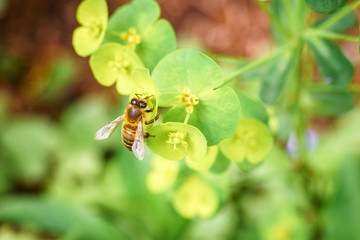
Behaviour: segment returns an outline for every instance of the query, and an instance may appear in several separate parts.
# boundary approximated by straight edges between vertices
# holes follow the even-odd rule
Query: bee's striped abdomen
[[[137,124],[133,125],[125,122],[122,127],[122,140],[124,145],[128,150],[132,151],[132,146],[134,142],[137,126]]]

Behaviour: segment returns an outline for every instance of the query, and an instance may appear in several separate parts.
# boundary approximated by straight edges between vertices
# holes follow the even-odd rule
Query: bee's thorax
[[[142,114],[141,110],[136,107],[132,106],[127,109],[127,121],[133,123],[137,122],[140,118]]]

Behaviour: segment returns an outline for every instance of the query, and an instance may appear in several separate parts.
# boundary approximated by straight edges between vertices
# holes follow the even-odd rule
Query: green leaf
[[[63,130],[66,134],[68,141],[70,141],[78,147],[81,145],[88,146],[92,144],[99,145],[99,142],[93,141],[95,132],[103,125],[111,119],[108,109],[108,105],[104,98],[100,95],[95,96],[89,96],[80,100],[67,109],[63,114],[61,119]]]
[[[352,109],[355,103],[355,99],[351,91],[346,89],[328,88],[325,86],[318,85],[320,86],[314,86],[310,88],[307,94],[304,98],[304,103],[307,108],[309,112],[313,113],[314,115],[330,117],[335,117],[340,115]]]
[[[161,19],[151,26],[143,33],[142,38],[142,43],[136,48],[136,52],[147,67],[151,70],[153,70],[157,63],[165,56],[176,49],[176,38],[175,33],[171,25],[167,20]]]
[[[9,160],[10,168],[6,170],[16,178],[20,178],[26,180],[30,184],[38,181],[46,175],[49,161],[50,160],[49,155],[53,153],[59,141],[59,136],[57,130],[54,126],[44,119],[38,118],[23,118],[13,122],[5,129],[1,137],[3,145],[2,151],[5,151],[10,156],[11,162]]]
[[[262,100],[266,103],[270,104],[274,104],[278,101],[289,78],[287,77],[293,63],[294,58],[292,52],[287,52],[287,53],[278,57],[274,59],[268,64],[267,69],[262,77],[262,80],[260,90],[260,96]]]
[[[57,100],[62,96],[69,86],[75,79],[79,69],[78,63],[70,56],[63,55],[56,58],[50,65],[44,78],[46,78],[41,82],[42,88],[41,92],[40,97],[42,101],[48,102]]]
[[[22,226],[38,226],[46,232],[57,235],[63,235],[68,234],[75,235],[77,239],[127,239],[118,230],[118,229],[110,225],[94,214],[82,208],[77,208],[67,204],[49,200],[26,197],[21,198],[15,198],[3,199],[0,203],[0,221],[12,222]]]
[[[231,138],[223,140],[220,144],[221,151],[226,157],[232,161],[239,163],[245,160],[245,157],[250,163],[254,164],[258,163],[264,159],[270,152],[273,146],[273,140],[270,132],[266,126],[258,120],[252,119],[241,119],[238,124],[237,128],[234,134]]]
[[[241,118],[254,118],[264,123],[265,124],[267,124],[268,120],[268,116],[266,110],[264,106],[260,101],[256,100],[245,94],[239,91],[238,96],[240,101],[241,109]]]
[[[105,42],[115,42],[127,45],[128,41],[122,38],[122,33],[128,32],[130,28],[133,28],[140,37],[140,43],[135,46],[135,51],[144,63],[146,67],[152,70],[161,58],[176,48],[176,39],[174,31],[169,23],[165,20],[158,20],[160,13],[160,9],[157,3],[151,0],[136,0],[123,6],[116,11],[114,13],[110,18],[108,26],[108,32],[105,37]]]
[[[202,132],[206,138],[209,146],[218,144],[222,139],[230,137],[234,132],[240,116],[240,107],[239,100],[234,91],[229,87],[222,87],[215,90],[209,91],[199,98],[199,104],[194,106],[194,109],[188,122],[189,124],[194,126]],[[164,117],[164,122],[183,122],[187,114],[185,107],[185,104],[179,104],[168,111]]]
[[[306,0],[307,5],[314,11],[318,13],[325,14],[329,14],[334,12],[342,7],[346,4],[348,0]]]
[[[306,5],[304,1],[290,0],[286,1],[282,0],[272,0],[271,3],[270,15],[271,19],[271,29],[274,37],[277,42],[281,45],[287,43],[295,36],[300,32],[302,32],[305,26],[303,19],[305,18],[308,11]]]
[[[131,27],[136,28],[138,32],[143,32],[150,26],[156,22],[160,15],[160,9],[158,5],[155,1],[149,0],[142,1],[140,0],[135,0],[130,3],[124,5],[116,10],[111,16],[109,20],[108,26],[108,30],[118,33],[126,31]],[[119,42],[126,45],[126,41],[122,40],[119,36],[107,34],[105,41],[112,41],[116,42],[121,41]]]
[[[107,25],[108,11],[107,5],[105,0],[83,0],[80,4],[77,10],[76,16],[78,21],[82,26],[76,28],[73,34],[73,38],[72,42],[75,50],[78,55],[85,57],[89,55],[95,51],[100,45],[103,40],[105,33]]]
[[[218,151],[218,153],[216,157],[216,159],[214,163],[210,169],[211,172],[219,174],[225,172],[228,168],[230,165],[231,161],[225,157],[223,153],[220,151]]]
[[[343,32],[349,29],[355,25],[357,21],[357,18],[354,11],[351,11],[340,19],[337,22],[327,29],[327,31],[340,32],[338,33]],[[327,15],[322,18],[314,24],[314,27],[321,25],[322,23],[326,21],[330,18],[336,13],[328,15]]]
[[[325,234],[325,238],[330,240],[343,239],[354,239],[358,238],[360,231],[358,227],[360,223],[360,218],[359,214],[360,208],[360,166],[358,157],[342,157],[342,165],[340,170],[336,177],[336,185],[334,189],[337,191],[324,208],[323,217]]]
[[[153,79],[161,93],[159,106],[170,106],[178,102],[180,100],[176,97],[183,94],[185,88],[190,89],[191,93],[197,96],[199,96],[223,84],[223,74],[221,68],[210,58],[200,52],[193,49],[181,49],[171,53],[161,60],[154,70],[152,74]]]
[[[340,123],[335,125],[331,130],[326,133],[319,136],[319,145],[314,152],[309,155],[310,163],[312,169],[317,169],[317,171],[323,173],[327,174],[331,174],[335,172],[340,168],[344,161],[344,156],[353,155],[360,156],[360,140],[359,136],[360,128],[360,112],[358,108],[355,108],[347,114],[341,116]]]
[[[159,124],[150,129],[149,133],[156,137],[151,137],[146,140],[147,146],[156,154],[166,159],[171,160],[180,160],[187,156],[190,160],[195,162],[203,160],[205,156],[207,147],[206,140],[202,133],[196,128],[188,124],[172,122],[167,123]]]
[[[221,140],[232,135],[240,116],[240,104],[235,92],[230,87],[220,87],[223,83],[223,75],[219,66],[211,59],[205,55],[193,49],[180,49],[168,55],[160,61],[152,73],[152,77],[158,88],[160,93],[159,106],[173,106],[173,108],[168,112],[164,118],[164,122],[183,122],[188,111],[191,113],[188,123],[198,128],[205,136],[209,145],[215,145]],[[195,103],[191,103],[184,101],[179,103],[187,94],[196,99]],[[226,121],[223,120],[226,115]]]
[[[313,38],[308,39],[308,42],[310,49],[314,55],[319,66],[319,69],[324,82],[332,85],[343,86],[348,85],[351,81],[354,71],[353,67],[351,63],[338,46],[334,43],[332,41],[315,37],[311,37]]]
[[[117,91],[121,94],[125,95],[129,95],[134,88],[134,84],[131,78],[131,74],[133,69],[137,67],[143,67],[141,60],[137,56],[132,49],[115,43],[108,43],[101,46],[95,53],[91,55],[89,63],[95,78],[101,85],[107,86],[111,86],[116,82]]]

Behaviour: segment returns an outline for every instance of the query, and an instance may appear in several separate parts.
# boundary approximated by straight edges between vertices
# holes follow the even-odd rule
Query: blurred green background
[[[291,142],[297,140],[290,134],[298,118],[291,109],[278,113],[268,109],[271,127],[277,131],[275,146],[269,157],[261,165],[250,171],[241,171],[232,164],[227,171],[220,171],[221,166],[214,166],[212,172],[203,174],[219,196],[219,205],[214,215],[209,218],[186,219],[178,214],[172,204],[177,182],[167,193],[151,194],[146,185],[147,176],[151,170],[152,153],[148,149],[144,161],[139,161],[122,146],[120,131],[116,131],[111,139],[100,142],[93,141],[94,133],[104,124],[122,114],[128,99],[117,94],[114,88],[101,87],[93,78],[86,58],[76,57],[71,44],[72,33],[77,25],[75,17],[76,9],[80,1],[0,0],[0,240],[67,239],[270,239],[278,240],[295,239],[360,239],[360,110],[358,105],[359,81],[359,56],[357,43],[345,43],[340,45],[356,69],[351,95],[341,90],[329,95],[316,88],[303,99],[312,117],[306,137],[309,147],[307,164],[303,166],[299,160],[299,153]],[[162,16],[170,21],[177,33],[180,46],[188,46],[214,53],[226,73],[243,62],[217,54],[240,56],[248,58],[261,56],[269,50],[271,39],[268,18],[252,0],[241,1],[233,0],[172,1],[160,0]],[[233,84],[236,89],[246,89],[250,95],[259,90],[259,80],[250,72],[241,83]],[[110,13],[126,2],[122,1],[108,0]],[[348,30],[358,35],[358,27]],[[183,170],[180,180],[189,173]]]

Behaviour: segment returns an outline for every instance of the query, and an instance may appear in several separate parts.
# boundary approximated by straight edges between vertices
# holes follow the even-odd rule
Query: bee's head
[[[146,101],[145,101],[141,99],[134,98],[130,101],[131,105],[137,106],[141,108],[146,108],[147,104]]]

